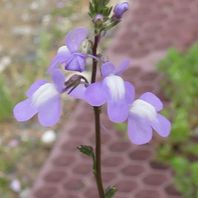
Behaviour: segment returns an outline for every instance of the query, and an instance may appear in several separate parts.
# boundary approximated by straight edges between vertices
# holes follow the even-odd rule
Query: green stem
[[[101,136],[100,119],[100,107],[93,107],[95,119],[95,140],[96,144],[95,153],[95,176],[98,190],[99,196],[101,198],[105,198],[104,190],[103,186],[101,170]],[[94,58],[93,60],[93,64],[91,81],[93,84],[96,80],[97,72],[97,62]],[[96,35],[94,39],[94,43],[92,51],[93,56],[97,56],[97,50],[100,38],[100,35]]]

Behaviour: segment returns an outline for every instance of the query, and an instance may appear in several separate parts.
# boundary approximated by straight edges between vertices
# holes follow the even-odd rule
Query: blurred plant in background
[[[75,0],[66,3],[63,1],[55,4],[55,6],[48,7],[49,13],[41,17],[42,26],[37,27],[37,24],[31,24],[33,29],[34,27],[36,32],[30,36],[25,30],[25,28],[12,24],[16,26],[13,31],[16,37],[23,36],[21,44],[18,48],[18,50],[13,58],[12,62],[9,61],[9,64],[5,65],[2,63],[0,67],[0,95],[2,96],[0,99],[1,104],[0,109],[0,121],[6,120],[12,118],[11,109],[13,108],[13,104],[22,99],[24,92],[33,80],[44,77],[46,74],[46,69],[47,65],[49,65],[52,55],[66,33],[73,25],[83,24],[85,22],[86,12],[82,10],[79,12],[81,8],[85,7],[85,1]],[[24,37],[30,37],[31,39],[32,47],[24,46],[24,40],[28,39]],[[30,7],[33,6],[35,10],[37,4],[35,0],[35,2],[26,2]],[[3,52],[6,54],[10,54],[9,50],[8,52]]]
[[[9,90],[5,85],[4,87],[4,83],[5,81],[2,75],[0,75],[0,105],[1,103],[0,108],[0,122],[6,119],[10,118],[12,110],[13,102],[10,91]]]
[[[158,149],[158,159],[163,162],[171,165],[175,173],[175,180],[179,191],[183,193],[184,197],[188,197],[198,198],[198,163],[196,162],[198,159],[198,119],[197,115],[198,103],[198,79],[197,81],[198,73],[198,44],[196,43],[185,52],[181,52],[175,49],[170,49],[166,57],[159,63],[157,67],[163,76],[162,83],[162,91],[167,102],[168,106],[166,113],[168,117],[172,119],[173,126],[171,135],[170,136],[168,142],[161,144]]]
[[[87,4],[86,0],[80,0],[64,1],[52,0],[48,5],[48,1],[32,0],[23,0],[19,1],[15,1],[0,1],[0,9],[1,17],[0,22],[4,28],[0,29],[0,34],[2,38],[0,45],[0,128],[1,132],[0,143],[0,154],[1,158],[0,165],[0,197],[5,198],[11,198],[28,197],[28,192],[41,166],[47,157],[52,146],[55,140],[55,133],[60,126],[57,127],[50,132],[39,126],[33,121],[28,124],[18,124],[12,121],[12,113],[13,105],[24,98],[24,92],[35,79],[46,77],[46,68],[49,64],[55,51],[62,41],[66,33],[71,27],[84,24],[87,16]],[[73,103],[67,101],[67,109],[73,108]],[[12,8],[12,14],[6,10]],[[8,22],[3,19],[8,17]],[[65,117],[69,116],[66,113]],[[51,143],[48,142],[50,138]],[[37,157],[36,161],[33,159]]]

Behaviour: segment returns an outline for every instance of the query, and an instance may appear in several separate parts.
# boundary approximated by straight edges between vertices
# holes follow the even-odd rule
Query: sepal
[[[76,148],[82,153],[89,157],[90,157],[94,158],[95,154],[94,155],[94,151],[92,147],[87,145],[81,145]]]
[[[105,198],[113,198],[116,192],[117,192],[117,188],[114,186],[110,186],[106,188],[108,189],[105,190]]]

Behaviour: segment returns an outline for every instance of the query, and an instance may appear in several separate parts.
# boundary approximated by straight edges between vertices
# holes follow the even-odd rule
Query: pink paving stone
[[[137,182],[131,179],[130,180],[124,179],[120,180],[119,182],[117,182],[115,186],[116,186],[119,191],[119,192],[126,193],[130,193],[136,189],[137,189],[138,185]]]
[[[67,195],[63,194],[59,195],[56,195],[56,198],[76,198],[76,195],[75,194],[71,194],[67,193]]]
[[[134,198],[160,198],[161,196],[161,194],[156,190],[141,190],[137,193],[136,193]]]
[[[102,165],[105,167],[113,167],[111,168],[115,167],[119,167],[123,162],[123,158],[120,156],[110,156],[110,154],[108,158],[107,156],[103,161],[102,159]]]
[[[81,180],[84,178],[82,176],[82,179],[73,178],[69,178],[66,180],[68,180],[63,186],[64,190],[68,191],[66,190],[73,191],[78,191],[83,190],[81,189],[85,186],[84,184]]]
[[[129,155],[132,160],[144,161],[145,159],[145,161],[149,159],[150,159],[151,155],[152,155],[151,151],[147,150],[140,149],[138,150],[139,149],[136,150],[131,152],[130,155]]]
[[[143,182],[148,185],[155,186],[159,186],[163,184],[167,181],[167,179],[166,175],[158,173],[150,173],[148,174],[147,172],[147,177],[146,175],[143,179]]]
[[[166,191],[167,195],[174,196],[181,196],[181,195],[178,191],[178,189],[177,191],[173,184],[170,184],[165,187],[165,193]]]
[[[115,152],[125,152],[132,146],[131,143],[127,142],[129,141],[124,141],[120,140],[119,141],[112,143],[109,147],[110,151]]]
[[[70,165],[74,162],[75,158],[74,156],[63,154],[61,154],[57,156],[53,159],[53,164],[58,167],[66,167]]]
[[[54,183],[54,182],[56,183],[60,182],[65,179],[66,175],[67,174],[63,171],[57,170],[49,170],[48,173],[45,174],[44,179],[46,182],[50,182]]]
[[[111,135],[106,132],[105,132],[101,134],[101,143],[104,144],[108,144],[108,142],[110,142],[112,137],[111,136]]]
[[[137,165],[130,164],[132,165],[128,165],[121,170],[121,171],[125,176],[129,177],[141,175],[143,172],[144,174],[145,169],[141,164]]]
[[[80,163],[76,165],[73,169],[73,173],[75,174],[82,175],[83,176],[84,175],[88,175],[86,174],[92,173],[92,167],[91,163],[87,164],[89,163]]]
[[[107,134],[108,136],[111,132],[112,131],[113,133],[115,133],[114,129],[113,131],[112,130],[113,127],[114,128],[114,125],[108,120],[104,118],[103,120],[103,118],[101,119],[102,125],[102,132],[105,132],[103,133],[102,134],[102,136],[103,140],[101,141],[105,141],[107,140],[104,140],[103,135],[103,134]]]
[[[103,125],[105,128],[104,130],[102,127],[101,140],[102,145],[107,145],[105,144],[109,145],[108,144],[111,140],[112,138],[110,134],[109,135],[109,131],[106,127],[106,124],[105,126]],[[93,132],[90,137],[91,138],[89,138],[91,143],[95,142],[95,135]],[[113,131],[114,133],[116,132],[114,131]]]
[[[157,79],[158,78],[158,74],[155,72],[149,72],[149,73],[141,75],[141,77],[140,77],[142,81],[146,81],[144,82],[149,81],[153,81]]]
[[[90,188],[86,190],[84,194],[84,198],[100,198],[98,196],[98,192],[96,188]]]
[[[162,163],[156,161],[152,161],[150,162],[150,166],[152,169],[161,170],[165,170],[169,168],[168,166]]]
[[[90,131],[90,126],[84,123],[85,124],[82,124],[78,125],[80,124],[76,125],[73,129],[71,129],[69,133],[73,136],[76,136],[83,137],[89,134],[88,132]]]
[[[76,123],[80,124],[79,123],[81,124],[93,122],[93,112],[92,112],[87,115],[87,111],[84,111],[85,115],[81,114],[77,116],[76,121]],[[87,106],[88,108],[88,103]],[[85,109],[87,110],[86,107]]]
[[[105,171],[104,173],[103,171],[102,177],[104,182],[107,183],[108,183],[116,178],[117,174],[115,172]]]
[[[82,141],[80,140],[75,140],[74,138],[69,141],[65,142],[61,145],[61,149],[66,152],[71,151],[72,151],[72,153],[76,151],[77,151],[77,147],[82,144]]]
[[[46,186],[42,186],[37,190],[36,190],[34,194],[36,198],[55,198],[56,193],[57,195],[58,189],[56,187],[52,187],[48,186],[44,185]]]

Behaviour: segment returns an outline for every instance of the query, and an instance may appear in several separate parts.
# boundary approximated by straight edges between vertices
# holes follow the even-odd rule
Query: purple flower
[[[65,79],[63,74],[58,70],[54,70],[52,77],[54,83],[50,83],[44,80],[39,80],[32,84],[28,91],[26,93],[27,98],[16,105],[13,110],[14,116],[17,120],[18,121],[26,121],[30,119],[36,114],[38,113],[38,117],[39,121],[43,126],[48,127],[55,125],[59,120],[62,112],[61,101],[61,100],[60,96],[64,88],[64,83]]]
[[[128,2],[122,2],[124,3],[120,3],[116,5],[113,12],[114,12],[114,16],[118,19],[120,19],[124,13],[128,10],[129,7]]]
[[[101,71],[104,79],[102,81],[94,83],[88,86],[85,92],[85,99],[90,105],[95,106],[100,106],[107,102],[107,109],[108,115],[111,121],[116,122],[122,122],[126,120],[128,116],[128,104],[129,104],[133,101],[134,95],[134,88],[130,83],[123,80],[119,75],[120,74],[125,70],[128,65],[128,61],[124,61],[118,69],[115,69],[114,65],[112,63],[108,62],[102,65]]]
[[[149,92],[147,92],[142,95],[130,105],[129,111],[128,122],[128,136],[132,143],[139,145],[147,143],[152,139],[152,127],[160,136],[165,137],[169,135],[171,128],[171,124],[169,120],[168,120],[162,115],[158,113],[163,107],[163,105],[159,98],[153,94]]]
[[[88,57],[84,54],[79,52],[80,45],[82,44],[82,43],[86,38],[88,34],[88,30],[85,28],[77,28],[72,31],[68,33],[65,39],[65,45],[59,48],[55,57],[52,61],[52,62],[48,70],[51,74],[52,73],[54,69],[58,67],[58,65],[63,64],[65,65],[65,69],[73,71],[79,71],[81,72],[85,70],[85,65],[86,57]]]

